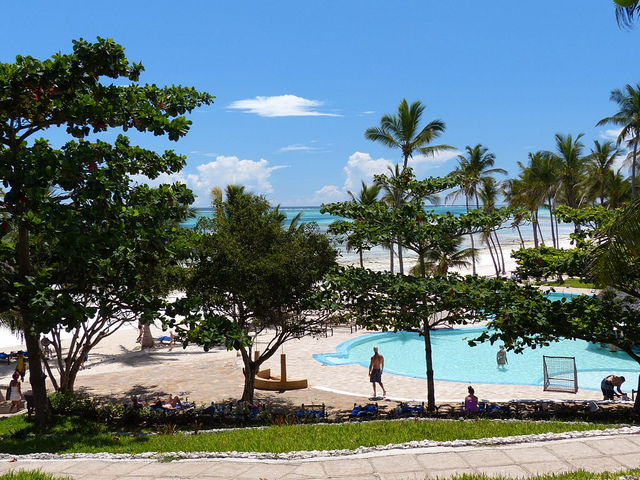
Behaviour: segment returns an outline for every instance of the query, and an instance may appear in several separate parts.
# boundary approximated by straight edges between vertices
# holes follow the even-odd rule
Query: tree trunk
[[[499,253],[501,261],[501,271],[503,275],[506,274],[506,265],[503,250],[500,243],[498,235],[496,231],[493,232]]]
[[[155,344],[155,341],[152,334],[150,329],[150,325],[146,324],[144,327],[143,333],[143,337],[141,341],[141,348],[144,349],[149,348],[153,348]]]
[[[262,362],[254,361],[250,359],[251,352],[246,349],[240,349],[243,359],[244,369],[243,367],[244,380],[243,395],[242,393],[241,401],[253,404],[254,400],[255,384],[255,378]]]
[[[497,262],[498,262],[497,257],[497,251],[495,255],[494,254],[494,248],[492,245],[492,240],[491,233],[489,232],[487,233],[486,244],[488,249],[494,266],[494,269],[496,273],[496,277],[500,277],[500,268]]]
[[[435,411],[435,393],[434,374],[432,356],[432,347],[430,339],[430,328],[428,323],[428,319],[424,319],[424,330],[425,354],[426,362],[427,390],[427,397],[428,411],[431,412]]]
[[[554,248],[558,248],[559,242],[556,237],[556,231],[554,228],[554,222],[555,216],[553,215],[551,199],[549,197],[548,204],[550,219],[550,223],[552,239],[552,244]]]
[[[29,376],[35,410],[36,423],[40,428],[45,429],[49,427],[51,419],[51,413],[48,407],[48,402],[45,379],[46,377],[43,371],[40,359],[41,353],[39,338],[40,334],[33,328],[32,315],[28,306],[31,300],[25,292],[19,300],[20,305],[19,312],[23,323],[24,335],[28,356],[32,363],[29,364]],[[32,273],[31,260],[29,246],[29,232],[25,223],[20,223],[18,230],[18,236],[17,249],[20,274],[24,277],[29,277]]]
[[[403,256],[402,251],[402,239],[399,235],[397,238],[398,246],[398,264],[399,274],[402,275],[404,274]]]
[[[36,415],[36,422],[40,428],[45,429],[50,425],[51,413],[49,409],[48,402],[45,379],[46,377],[42,368],[42,364],[40,360],[39,334],[31,334],[30,323],[23,317],[25,329],[24,333],[24,337],[27,347],[28,356],[31,361],[29,363],[29,379],[31,387]]]
[[[632,163],[631,178],[632,193],[634,201],[638,199],[636,184],[636,170],[637,148],[637,142],[634,142],[633,157]]]

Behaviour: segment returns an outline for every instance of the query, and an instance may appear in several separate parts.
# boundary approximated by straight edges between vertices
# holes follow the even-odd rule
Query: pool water
[[[623,351],[611,352],[607,347],[579,340],[562,340],[543,347],[529,348],[519,355],[508,351],[508,366],[497,367],[496,358],[499,344],[482,343],[471,348],[466,341],[477,337],[484,331],[485,327],[464,327],[462,328],[431,330],[431,339],[435,380],[472,383],[513,384],[543,386],[543,355],[554,356],[575,357],[579,388],[599,390],[602,378],[613,373],[635,379],[640,370],[640,365]],[[326,365],[338,365],[357,364],[368,368],[374,345],[385,358],[385,373],[426,379],[426,365],[424,345],[424,338],[415,333],[403,331],[367,334],[340,344],[335,353],[313,355],[316,360]]]

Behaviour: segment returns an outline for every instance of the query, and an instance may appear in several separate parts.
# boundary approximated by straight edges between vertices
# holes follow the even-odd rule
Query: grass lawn
[[[470,420],[422,420],[414,419],[398,421],[393,420],[335,424],[289,425],[228,430],[213,433],[203,432],[193,436],[180,433],[168,426],[161,428],[162,434],[150,434],[144,432],[129,434],[109,431],[104,425],[76,417],[57,417],[54,427],[46,434],[39,433],[34,426],[26,422],[24,416],[15,416],[0,422],[0,441],[4,452],[14,454],[46,452],[57,453],[128,453],[132,454],[148,452],[226,452],[230,451],[247,452],[281,453],[293,451],[355,449],[361,446],[370,447],[380,445],[380,439],[384,439],[384,444],[426,440],[441,441],[459,440],[603,429],[611,425],[577,422],[543,421],[499,421],[486,419]]]

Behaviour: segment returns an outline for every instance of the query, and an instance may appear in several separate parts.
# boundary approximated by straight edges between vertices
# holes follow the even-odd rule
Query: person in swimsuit
[[[499,367],[502,367],[508,364],[507,355],[504,345],[501,345],[499,350],[497,353],[497,363]]]
[[[383,396],[386,396],[386,391],[381,380],[381,376],[384,368],[384,357],[378,353],[378,346],[374,347],[373,346],[374,354],[371,358],[369,369],[370,382],[372,383],[373,387],[373,396],[376,397],[376,383],[380,383],[379,384],[383,391]]]
[[[470,413],[475,413],[478,409],[478,400],[477,396],[475,396],[473,387],[469,385],[468,390],[468,394],[465,398],[464,405],[465,410]]]
[[[609,375],[602,380],[601,385],[601,389],[603,396],[603,400],[614,400],[614,396],[622,396],[626,394],[621,391],[621,385],[625,380],[624,376]],[[618,393],[613,390],[617,387]]]

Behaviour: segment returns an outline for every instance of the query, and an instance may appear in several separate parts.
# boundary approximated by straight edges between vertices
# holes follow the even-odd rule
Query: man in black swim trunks
[[[373,396],[376,397],[376,383],[379,383],[381,388],[383,389],[383,396],[386,396],[386,391],[382,383],[381,378],[382,372],[384,368],[384,357],[378,353],[378,346],[374,347],[373,346],[374,354],[371,358],[369,369],[370,382],[372,383],[373,387]]]

